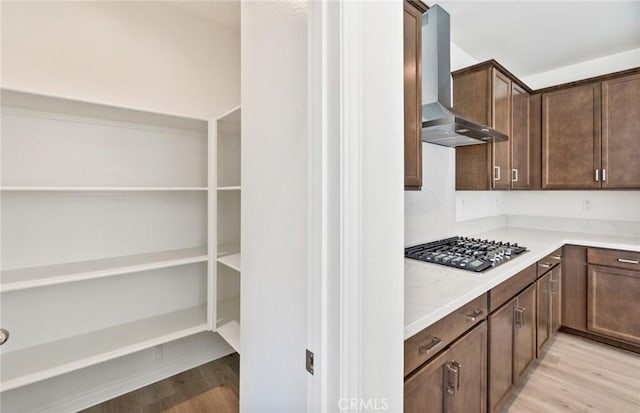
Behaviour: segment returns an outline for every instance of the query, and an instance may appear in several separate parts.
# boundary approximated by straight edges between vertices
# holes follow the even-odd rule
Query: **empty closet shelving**
[[[214,219],[216,224],[216,249],[215,254],[217,262],[215,267],[216,291],[210,294],[216,298],[215,318],[216,322],[215,329],[236,351],[240,352],[240,287],[241,265],[241,221],[240,217],[241,205],[241,109],[238,107],[228,112],[217,119],[214,124],[214,142],[216,149],[216,165],[213,169],[215,174],[217,191],[211,194],[215,199],[214,203],[216,215]]]
[[[0,273],[0,327],[10,330],[10,338],[0,349],[0,391],[6,391],[217,327],[210,291],[217,289],[216,235],[212,233],[217,182],[209,177],[212,166],[217,163],[208,121],[2,89],[2,170],[0,186],[2,253]]]

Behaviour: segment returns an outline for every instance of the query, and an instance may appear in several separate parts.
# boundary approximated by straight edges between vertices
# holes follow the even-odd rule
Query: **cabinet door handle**
[[[517,182],[518,180],[518,170],[516,169],[512,169],[512,180],[513,182]]]
[[[447,371],[447,392],[452,396],[456,394],[459,389],[460,385],[460,376],[461,364],[456,361],[452,361],[451,363],[447,363],[446,367]]]
[[[501,179],[501,170],[500,166],[494,166],[494,181],[500,181]]]
[[[632,260],[628,259],[618,258],[617,261],[622,263],[635,264],[639,264],[640,262],[640,261],[636,260]]]
[[[429,353],[437,346],[441,343],[441,339],[440,339],[436,337],[431,337],[431,342],[428,344],[424,346],[419,346],[419,353],[422,354]]]
[[[599,169],[595,169],[595,181],[598,182],[599,182]]]
[[[483,315],[483,310],[479,309],[476,309],[470,313],[464,315],[467,321],[473,321],[471,322],[478,320],[476,319],[482,315]]]
[[[558,293],[557,287],[558,283],[558,280],[556,279],[551,279],[549,280],[550,288],[549,286],[550,294],[553,295],[554,295]]]
[[[518,328],[522,328],[524,323],[524,314],[525,308],[519,306],[515,308],[515,327]]]
[[[606,180],[606,170],[604,167],[602,170],[602,182],[605,182]]]

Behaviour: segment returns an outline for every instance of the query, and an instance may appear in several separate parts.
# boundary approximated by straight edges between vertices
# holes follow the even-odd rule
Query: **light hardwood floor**
[[[566,333],[559,333],[540,363],[529,373],[526,384],[514,398],[508,408],[508,413],[640,413],[640,355]],[[239,373],[239,355],[233,354],[106,402],[86,410],[82,413],[237,413],[239,409],[238,401]]]
[[[531,371],[525,385],[515,397],[508,409],[508,413],[560,413],[564,412],[623,413],[640,413],[640,355],[576,336],[560,332],[536,368]]]
[[[82,411],[84,413],[237,413],[239,409],[239,355],[236,353],[187,371]]]

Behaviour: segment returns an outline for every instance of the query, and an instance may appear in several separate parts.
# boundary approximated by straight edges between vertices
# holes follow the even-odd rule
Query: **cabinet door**
[[[453,75],[453,108],[462,114],[480,123],[492,126],[492,106],[491,102],[492,96],[492,70],[488,66],[484,68]],[[492,188],[493,175],[492,158],[493,144],[479,144],[457,147],[455,148],[456,156],[456,190],[488,190]]]
[[[543,177],[542,186],[546,189],[581,188],[587,189],[600,188],[599,175],[597,181],[595,174],[600,168],[601,141],[600,114],[600,83],[569,88],[543,94],[542,133],[542,147]]]
[[[514,324],[515,328],[514,333],[514,382],[518,382],[531,362],[536,357],[536,285],[533,284],[520,294],[517,299],[514,317]]]
[[[493,75],[492,86],[492,127],[497,130],[509,136],[511,135],[511,80],[497,70],[492,69]],[[511,136],[508,141],[498,142],[493,143],[493,189],[510,189],[511,185]]]
[[[446,412],[451,413],[464,413],[471,412],[482,413],[486,412],[487,370],[487,322],[483,322],[476,327],[451,346],[449,353],[449,369],[445,378],[446,384]]]
[[[511,389],[513,382],[513,356],[514,352],[513,345],[513,330],[514,312],[516,299],[513,299],[488,317],[489,350],[488,355],[489,374],[488,379],[489,386],[488,393],[488,404],[490,412],[499,411],[501,404]]]
[[[640,188],[640,128],[640,73],[620,78],[602,82],[602,184],[602,188]]]
[[[563,248],[563,263],[561,297],[561,305],[562,309],[561,313],[562,325],[580,331],[587,331],[587,248],[579,246],[569,245]]]
[[[537,330],[537,355],[540,357],[551,335],[551,321],[550,316],[551,312],[550,291],[551,272],[548,272],[536,282],[537,290],[537,322],[536,326]]]
[[[421,189],[422,180],[422,89],[421,74],[422,70],[421,53],[421,17],[426,8],[422,7],[420,2],[404,1],[404,127],[405,189]]]
[[[640,345],[640,271],[636,271],[588,265],[588,287],[587,312],[588,330],[602,335]]]
[[[404,413],[441,413],[445,411],[445,368],[448,361],[449,351],[447,350],[423,366],[412,376],[405,381],[404,388]]]
[[[561,306],[562,274],[562,268],[560,264],[551,271],[550,286],[549,290],[550,298],[550,331],[553,336],[559,329],[561,324]]]
[[[531,186],[530,171],[530,129],[529,125],[530,118],[529,95],[527,92],[515,83],[512,83],[511,132],[510,138],[512,167],[511,176],[511,189],[529,189]]]

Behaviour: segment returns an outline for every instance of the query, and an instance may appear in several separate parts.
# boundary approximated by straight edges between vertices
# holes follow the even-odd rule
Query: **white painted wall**
[[[180,114],[207,119],[219,115],[240,103],[239,79],[240,45],[239,32],[203,19],[163,2],[71,2],[53,1],[49,2],[2,2],[2,48],[1,79],[2,87],[18,89],[161,112]]]
[[[457,195],[455,188],[455,149],[427,143],[422,143],[423,157],[423,189],[419,191],[405,191],[405,245],[411,245],[424,241],[437,239],[453,235],[458,210],[456,201]],[[453,71],[479,62],[452,42],[451,47],[451,66]],[[475,204],[478,199],[486,196],[482,194],[464,203],[468,206]],[[474,210],[470,207],[465,209],[470,212]],[[488,195],[489,199],[495,195]]]
[[[577,80],[584,79],[640,66],[640,48],[639,48],[575,64],[532,75],[520,78],[522,81],[533,89],[537,89]]]
[[[512,191],[505,195],[504,213],[508,215],[522,215],[533,216],[574,218],[598,220],[625,221],[640,222],[640,191]]]
[[[423,185],[421,191],[405,191],[405,245],[411,245],[425,241],[451,236],[456,220],[455,162],[455,149],[427,143],[422,143],[423,174]]]
[[[1,2],[1,29],[2,41],[0,82],[3,87],[169,113],[209,119],[240,104],[240,35],[238,31],[214,24],[162,2]],[[216,335],[208,334],[173,343],[161,361],[152,361],[152,349],[128,356],[126,364],[118,360],[45,382],[3,394],[2,411],[20,412],[29,411],[74,411],[162,378],[233,351]]]
[[[361,257],[360,280],[360,293],[361,316],[359,344],[361,384],[359,396],[365,401],[373,402],[373,406],[360,411],[376,411],[376,406],[384,406],[383,399],[387,400],[388,412],[401,412],[403,404],[403,380],[404,272],[402,219],[404,206],[402,198],[404,169],[404,151],[398,140],[388,138],[402,136],[404,128],[403,93],[403,54],[400,47],[403,37],[403,10],[401,2],[378,1],[374,2],[360,2],[361,42],[357,55],[362,56],[357,77],[360,88],[359,106],[360,138],[361,213],[360,220],[361,229],[360,250]],[[348,141],[352,137],[347,135],[341,138]],[[350,277],[347,272],[341,277]],[[344,23],[351,26],[351,20]]]
[[[307,88],[307,58],[308,4],[304,1],[266,2],[243,2],[241,6],[242,128],[242,246],[243,261],[241,283],[241,317],[242,359],[240,377],[240,410],[244,412],[301,412],[306,410],[306,373],[304,363],[307,334],[307,152],[308,103]]]

